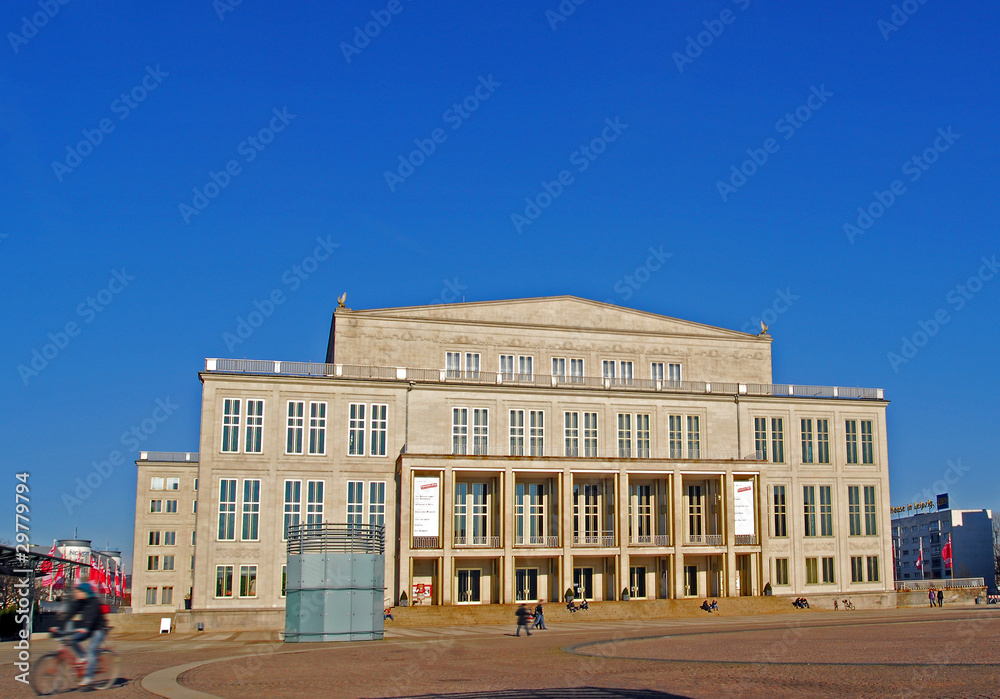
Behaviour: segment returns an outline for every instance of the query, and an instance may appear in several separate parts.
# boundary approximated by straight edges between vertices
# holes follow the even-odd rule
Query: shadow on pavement
[[[527,689],[498,690],[469,692],[408,695],[399,699],[484,699],[488,697],[492,699],[560,699],[571,697],[575,699],[689,699],[684,696],[654,690],[589,687],[567,687],[563,688]]]

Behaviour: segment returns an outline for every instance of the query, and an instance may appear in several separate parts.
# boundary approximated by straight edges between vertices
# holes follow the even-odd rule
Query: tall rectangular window
[[[682,379],[682,368],[680,363],[671,363],[667,366],[668,372],[667,379],[671,382],[680,382]]]
[[[692,459],[700,459],[700,418],[697,416],[687,416],[687,458]]]
[[[877,535],[876,498],[876,490],[875,486],[864,486],[865,534],[869,536],[873,536]]]
[[[584,360],[581,358],[572,358],[569,360],[570,378],[570,383],[584,383]]]
[[[385,527],[385,492],[386,484],[382,481],[371,481],[369,485],[368,522],[371,525],[380,526]]]
[[[159,499],[154,500],[150,500],[150,513],[158,513],[162,512],[162,505],[163,501]]]
[[[146,587],[146,605],[157,605],[157,587]]]
[[[845,420],[845,427],[846,453],[846,459],[848,464],[858,464],[857,420]]]
[[[173,587],[163,587],[162,590],[162,604],[169,605],[173,603],[172,600]]]
[[[533,357],[529,356],[518,356],[518,381],[533,381]]]
[[[327,415],[327,402],[310,402],[309,433],[309,455],[325,455],[325,442]]]
[[[678,459],[682,458],[683,452],[683,429],[682,416],[678,415],[668,415],[668,434],[669,456],[672,459]]]
[[[166,490],[179,490],[179,478],[166,478]]]
[[[176,545],[176,531],[164,531],[163,536],[164,546],[172,546]]]
[[[457,455],[464,455],[468,454],[468,408],[452,408],[452,454]]]
[[[302,482],[299,480],[284,480],[283,528],[282,539],[286,540],[289,527],[299,525],[301,517],[301,490]]]
[[[473,453],[476,455],[489,455],[489,410],[485,408],[476,408],[472,410],[473,424]]]
[[[175,555],[163,555],[163,571],[173,571],[175,564]]]
[[[864,582],[864,561],[862,556],[850,556],[851,568],[851,583],[859,583]]]
[[[665,376],[664,367],[664,362],[651,362],[651,380],[655,382],[664,380]]]
[[[499,358],[499,365],[501,377],[505,381],[513,381],[515,374],[515,356],[501,354]]]
[[[538,483],[517,483],[515,489],[515,536],[517,542],[525,544],[545,544],[544,484]]]
[[[809,557],[805,559],[806,569],[806,584],[818,584],[819,579],[818,572],[818,559],[814,557]]]
[[[217,568],[216,591],[215,596],[218,598],[227,598],[233,596],[233,580],[234,566],[230,565],[219,565]]]
[[[620,413],[617,415],[618,427],[617,431],[618,439],[618,458],[631,458],[632,434],[632,418],[631,414],[625,413]]]
[[[159,556],[147,556],[147,571],[159,571]]]
[[[164,485],[165,479],[162,477],[151,477],[151,490],[164,490]]]
[[[822,560],[823,583],[835,583],[835,574],[834,557],[823,557]]]
[[[531,456],[544,456],[544,411],[538,410],[531,410],[529,413],[529,450]]]
[[[364,447],[366,422],[366,405],[361,403],[351,403],[349,406],[349,428],[348,451],[349,455],[364,455],[365,451]]]
[[[598,454],[598,413],[594,412],[584,412],[584,456],[591,457],[596,457]]]
[[[867,578],[868,582],[876,582],[880,581],[879,562],[878,556],[867,556]]]
[[[524,414],[525,410],[510,410],[509,415],[509,451],[511,456],[524,456]]]
[[[772,445],[771,443],[772,462],[777,463],[784,463],[784,449],[783,426],[783,418],[771,418],[771,435]]]
[[[255,541],[259,539],[260,496],[261,481],[257,479],[244,479],[243,484],[243,494],[241,539],[247,541]]]
[[[324,498],[325,482],[321,480],[311,480],[307,481],[306,496],[306,524],[320,524],[323,522],[324,510]]]
[[[218,540],[235,540],[235,524],[237,497],[237,479],[220,479],[220,486],[218,536]]]
[[[848,486],[849,526],[849,536],[860,536],[862,532],[861,521],[860,488],[857,486]]]
[[[165,501],[165,513],[178,513],[178,501],[175,499],[169,499]]]
[[[653,529],[653,488],[647,484],[631,484],[629,496],[629,538],[632,543],[652,543]]]
[[[602,377],[605,379],[610,379],[612,384],[615,382],[617,371],[616,362],[612,360],[602,360]]]
[[[257,565],[240,565],[240,584],[239,597],[257,597],[256,587],[257,579]]]
[[[160,545],[160,531],[150,531],[148,535],[148,545],[152,546],[156,546]]]
[[[861,452],[863,464],[874,464],[873,438],[873,425],[871,420],[861,420]]]
[[[467,353],[465,355],[465,370],[466,378],[476,379],[480,378],[480,353]]]
[[[364,503],[364,481],[348,481],[347,498],[347,521],[348,525],[359,525],[364,523],[363,519]]]
[[[284,563],[281,567],[281,574],[280,597],[286,597],[287,591],[287,565]]]
[[[767,435],[767,418],[754,418],[754,428],[755,450],[758,459],[767,460],[768,456]]]
[[[370,456],[385,456],[387,453],[387,412],[388,406],[385,404],[372,404],[370,407]]]
[[[304,401],[287,401],[286,443],[285,454],[302,454],[304,449]]]
[[[462,371],[462,364],[461,353],[457,352],[446,352],[446,378],[460,378]]]
[[[635,414],[635,432],[636,436],[635,443],[635,454],[637,458],[650,458],[650,414]]]
[[[623,385],[633,385],[633,374],[634,366],[632,361],[619,361],[619,367],[620,371],[619,375],[620,381]]]
[[[820,486],[820,522],[821,536],[833,536],[832,499],[832,486]]]
[[[826,419],[816,419],[817,448],[817,463],[822,464],[830,464],[829,434],[829,421]]]
[[[239,442],[241,407],[241,403],[240,399],[224,399],[222,438],[221,452],[236,453],[239,451]]]
[[[579,412],[564,412],[564,419],[565,457],[575,457],[579,456]]]
[[[773,492],[774,537],[787,537],[787,509],[786,486],[782,485],[773,485]]]
[[[262,437],[264,404],[264,400],[252,399],[246,399],[246,420],[245,453],[262,453]]]
[[[816,507],[815,486],[803,486],[804,528],[805,536],[810,537],[816,536]]]
[[[775,584],[785,586],[789,585],[788,558],[777,558],[775,561]]]
[[[800,420],[801,430],[801,436],[802,464],[810,464],[814,462],[813,445],[813,420],[804,418]]]
[[[567,375],[567,367],[565,358],[552,358],[552,376],[556,378],[558,382],[565,382]]]

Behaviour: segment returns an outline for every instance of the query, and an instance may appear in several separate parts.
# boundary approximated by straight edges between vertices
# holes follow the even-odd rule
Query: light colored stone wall
[[[184,599],[194,585],[190,561],[196,549],[192,544],[192,535],[195,531],[197,518],[193,504],[199,494],[195,490],[195,480],[198,476],[198,463],[137,461],[137,489],[132,578],[132,610],[136,613],[167,612],[184,609]],[[177,513],[150,513],[150,500],[169,500],[178,500]],[[152,477],[179,478],[179,490],[151,490]],[[146,605],[146,587],[157,587],[157,605]],[[162,591],[164,587],[173,587],[173,599],[170,605],[162,605]],[[147,556],[159,556],[159,571],[147,571]],[[163,571],[163,556],[174,556],[174,571]],[[174,531],[176,543],[172,547],[164,544],[165,531]],[[150,531],[160,532],[160,544],[151,546],[148,541]]]

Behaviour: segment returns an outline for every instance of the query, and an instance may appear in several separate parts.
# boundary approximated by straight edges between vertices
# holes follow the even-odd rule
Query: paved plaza
[[[134,633],[113,639],[112,644],[122,656],[124,678],[118,687],[102,693],[108,697],[302,697],[527,697],[642,698],[745,696],[752,697],[1000,697],[1000,609],[972,608],[838,612],[813,612],[728,618],[724,612],[693,619],[563,623],[521,638],[513,637],[514,625],[393,629],[390,622],[384,642],[285,644],[266,632],[155,635]],[[0,646],[0,661],[7,670],[2,696],[32,696],[31,690],[12,680],[13,647],[9,642]],[[54,645],[46,639],[32,645],[36,655]]]

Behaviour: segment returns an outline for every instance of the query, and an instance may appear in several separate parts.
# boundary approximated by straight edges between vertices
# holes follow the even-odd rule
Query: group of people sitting
[[[586,598],[583,598],[580,604],[576,605],[574,599],[568,599],[567,604],[567,609],[571,612],[575,612],[581,610],[589,610],[588,602]]]
[[[811,608],[810,607],[809,603],[806,598],[800,597],[795,600],[792,604],[792,606],[801,609]]]
[[[701,609],[708,612],[719,611],[719,608],[716,600],[714,598],[710,604],[706,599],[701,606]]]

